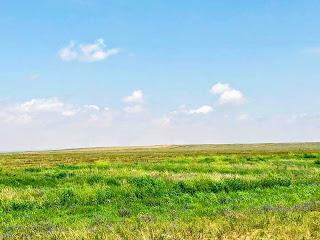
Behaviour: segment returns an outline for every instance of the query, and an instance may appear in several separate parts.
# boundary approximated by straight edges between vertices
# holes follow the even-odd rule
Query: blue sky
[[[91,146],[162,144],[179,143],[215,143],[289,141],[320,141],[320,81],[319,77],[320,51],[320,1],[193,1],[132,1],[69,0],[25,1],[5,1],[0,2],[0,134],[8,138],[0,140],[0,151]],[[214,86],[222,87],[222,91],[213,91]]]

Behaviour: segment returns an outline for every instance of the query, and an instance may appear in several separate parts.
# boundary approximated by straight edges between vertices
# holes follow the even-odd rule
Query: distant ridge
[[[297,152],[301,151],[316,152],[320,151],[320,142],[300,142],[296,143],[267,143],[233,144],[188,144],[184,145],[176,144],[172,144],[137,146],[122,146],[100,147],[90,147],[76,148],[56,149],[52,150],[30,151],[20,151],[20,153],[40,153],[49,152],[53,153],[58,152],[89,152],[108,151],[112,152],[127,151],[131,152],[140,151],[204,151],[222,153],[230,153],[253,152]]]

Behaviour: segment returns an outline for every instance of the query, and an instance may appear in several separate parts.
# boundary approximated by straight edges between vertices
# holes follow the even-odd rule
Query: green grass
[[[320,143],[306,144],[221,145],[169,146],[130,148],[104,148],[22,153],[0,153],[0,239],[320,239]]]

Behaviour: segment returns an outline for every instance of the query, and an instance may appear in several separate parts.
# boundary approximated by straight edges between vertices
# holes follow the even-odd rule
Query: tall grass
[[[271,239],[320,239],[319,219],[320,215],[320,151],[311,150],[308,144],[304,149],[298,144],[298,150],[273,145],[260,151],[239,147],[234,149],[246,149],[247,153],[234,151],[228,146],[223,148],[229,150],[225,153],[214,146],[194,146],[154,149],[104,150],[32,153],[0,154],[0,239]]]

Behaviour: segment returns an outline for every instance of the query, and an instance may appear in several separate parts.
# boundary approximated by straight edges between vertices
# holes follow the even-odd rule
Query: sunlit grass
[[[318,145],[299,145],[295,147],[285,145],[280,147],[276,145],[251,148],[242,146],[221,146],[222,150],[213,146],[188,146],[184,148],[179,146],[147,149],[98,149],[94,150],[30,153],[0,154],[0,237],[6,239],[94,239],[267,239],[320,239],[319,217],[320,213],[320,152]]]

